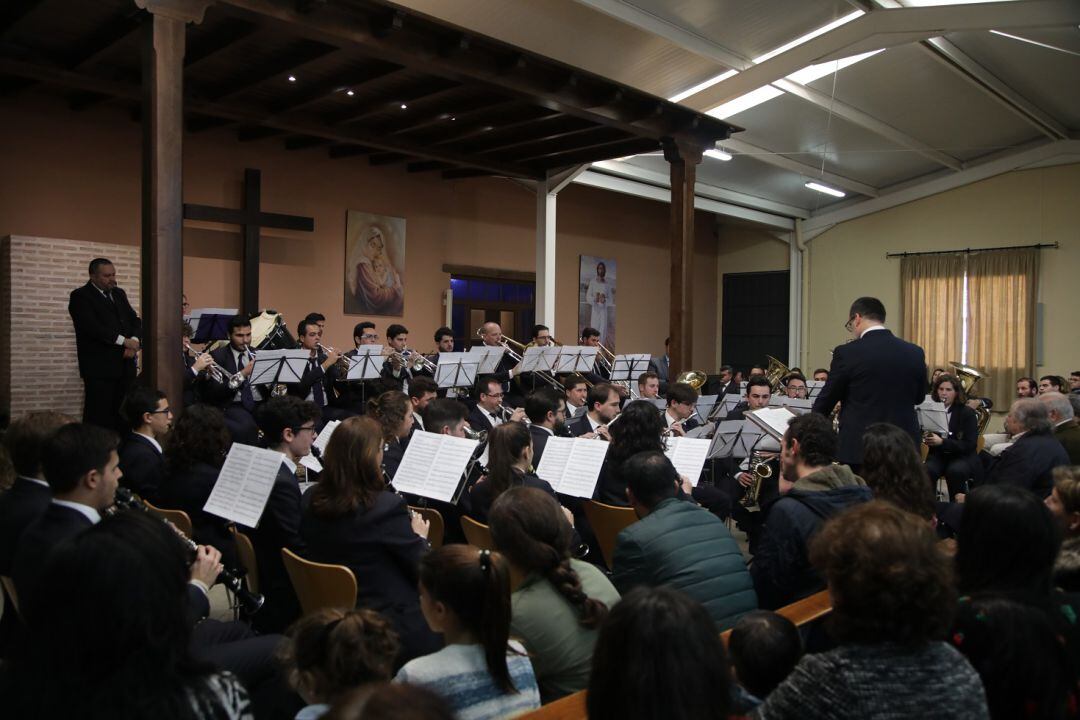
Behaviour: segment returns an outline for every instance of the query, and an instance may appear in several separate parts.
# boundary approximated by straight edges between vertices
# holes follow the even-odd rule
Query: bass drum
[[[272,350],[295,349],[297,345],[296,341],[287,328],[282,315],[272,310],[266,310],[251,319],[252,333],[251,347],[255,350]]]

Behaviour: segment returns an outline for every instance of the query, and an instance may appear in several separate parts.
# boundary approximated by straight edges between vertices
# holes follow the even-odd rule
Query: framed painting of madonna
[[[406,219],[355,211],[347,211],[344,292],[344,313],[356,315],[402,316],[404,307],[405,243]]]

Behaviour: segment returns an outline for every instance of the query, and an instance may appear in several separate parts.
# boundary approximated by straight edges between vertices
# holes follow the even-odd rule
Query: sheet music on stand
[[[666,410],[667,406],[667,401],[662,398],[642,398],[642,400],[651,404],[655,406],[658,410],[662,412]]]
[[[695,409],[700,422],[704,423],[711,415],[718,403],[719,395],[700,395],[695,406]]]
[[[346,376],[346,381],[358,381],[378,379],[381,375],[382,365],[385,359],[382,355],[383,345],[361,345],[356,348],[356,354],[347,356],[349,366]]]
[[[918,417],[921,429],[925,432],[930,432],[944,436],[948,436],[948,418],[946,408],[943,403],[928,399],[915,407]]]
[[[393,485],[398,492],[409,493],[423,497],[453,503],[457,502],[466,482],[465,470],[477,447],[479,441],[417,430],[411,437],[401,462],[394,476]]]
[[[596,362],[598,348],[585,346],[564,346],[558,360],[557,373],[579,373],[592,371]]]
[[[825,381],[806,380],[808,398],[812,401],[816,399],[825,385]]]
[[[532,346],[526,348],[523,357],[520,367],[521,373],[532,372],[544,372],[553,374],[562,350],[560,346]]]
[[[242,444],[234,443],[231,447],[209,497],[203,507],[204,511],[250,528],[257,527],[268,500],[278,473],[285,459],[283,453]]]
[[[750,411],[745,414],[746,419],[759,427],[768,435],[778,441],[784,436],[789,422],[795,417],[795,413],[784,407],[768,407]]]
[[[708,453],[708,459],[719,459],[733,457],[746,457],[762,434],[760,430],[745,420],[725,420],[716,424],[716,429]],[[750,450],[745,449],[748,441]]]
[[[553,437],[548,438],[539,466],[535,469],[537,476],[548,482],[557,493],[588,499],[592,498],[610,443],[593,439]]]
[[[505,353],[505,349],[501,347],[496,347],[481,345],[470,347],[466,355],[471,356],[478,366],[476,376],[495,373],[499,364]]]
[[[333,433],[342,422],[339,420],[329,420],[325,425],[313,442],[313,446],[317,448],[321,453],[325,453],[326,447]]]
[[[686,437],[668,437],[665,454],[672,462],[679,474],[688,478],[692,486],[696,487],[700,478],[704,464],[709,457],[709,452],[712,444],[710,440]]]
[[[239,311],[235,308],[198,308],[191,311],[188,321],[192,327],[192,342],[200,344],[212,341],[225,339],[229,337],[227,326],[228,320],[237,315]],[[200,329],[201,323],[203,325],[201,334]]]
[[[648,371],[651,354],[619,354],[614,358],[610,380],[622,382],[636,382],[640,375]]]
[[[780,407],[789,409],[794,415],[802,415],[810,412],[812,408],[813,403],[810,399],[791,398],[784,395],[772,395],[769,402],[769,407]]]
[[[717,422],[707,422],[690,430],[685,432],[685,437],[692,438],[712,438],[713,432],[717,426]]]
[[[719,419],[725,418],[729,414],[744,400],[744,396],[732,394],[725,394],[720,399],[717,406],[716,414]]]
[[[439,388],[448,388],[471,387],[475,384],[479,366],[479,359],[474,355],[463,352],[439,353],[435,380]]]
[[[311,356],[309,351],[304,349],[292,350],[262,350],[257,353],[249,381],[251,385],[287,384],[300,382]]]

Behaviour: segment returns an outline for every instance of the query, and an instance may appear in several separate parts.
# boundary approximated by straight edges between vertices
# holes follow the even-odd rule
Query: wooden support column
[[[670,284],[669,331],[670,338],[669,357],[669,372],[671,382],[680,373],[689,369],[693,356],[693,299],[694,211],[696,168],[702,161],[704,145],[682,140],[669,140],[664,143],[664,155],[670,166],[671,189],[670,218]]]
[[[142,180],[142,298],[141,311],[143,322],[142,383],[166,392],[172,408],[181,407],[184,369],[181,352],[182,236],[183,62],[187,22],[201,22],[208,0],[136,0],[137,5],[151,13],[151,21],[145,24],[142,53],[142,92],[143,167]]]

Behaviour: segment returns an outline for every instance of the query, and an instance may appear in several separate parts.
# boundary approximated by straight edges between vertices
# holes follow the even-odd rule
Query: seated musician
[[[326,319],[325,315],[317,312],[312,312],[307,315],[304,320],[307,322],[316,324],[318,328],[318,338],[321,343],[325,331]]]
[[[121,415],[129,425],[130,432],[122,438],[119,450],[120,468],[123,474],[121,484],[147,501],[157,503],[157,493],[163,479],[164,466],[162,445],[170,431],[173,417],[167,397],[163,392],[143,386],[135,386],[127,393],[121,406]]]
[[[297,332],[301,349],[310,351],[308,363],[299,383],[287,384],[287,392],[291,396],[312,402],[319,408],[323,423],[331,419],[341,419],[347,415],[339,408],[330,406],[336,400],[335,389],[335,382],[339,374],[337,365],[342,356],[339,351],[321,345],[320,334],[317,323],[304,319],[298,325]]]
[[[434,340],[436,344],[436,352],[427,358],[436,365],[438,364],[438,357],[440,353],[451,353],[455,351],[455,343],[453,329],[444,326],[437,329],[434,334]],[[437,396],[441,398],[447,397],[455,398],[462,394],[467,395],[467,392],[456,388],[446,388],[441,387],[437,388]]]
[[[566,423],[566,411],[565,402],[553,389],[540,389],[528,397],[525,404],[525,410],[530,422],[529,429],[533,443],[533,466],[538,467],[548,438],[553,436],[566,437],[570,435]]]
[[[437,398],[429,402],[423,413],[424,426],[428,432],[450,435],[456,437],[465,438],[467,408],[465,404],[454,399]],[[410,504],[428,507],[437,511],[442,515],[444,523],[444,544],[465,543],[466,539],[460,522],[461,512],[457,504],[405,494],[406,498]],[[473,465],[471,476],[467,480],[464,492],[479,478],[482,468],[478,462]]]
[[[808,390],[805,377],[800,374],[793,372],[784,377],[782,381],[785,389],[785,393],[788,398],[797,399],[808,399]]]
[[[660,395],[660,382],[658,374],[652,371],[648,371],[639,375],[638,382],[638,395],[640,399],[648,399],[652,400],[659,399]]]
[[[412,416],[414,421],[411,433],[418,429],[422,431],[426,430],[423,420],[423,414],[429,402],[437,397],[437,387],[434,380],[426,376],[416,376],[409,384],[408,393],[411,403]]]
[[[945,405],[948,422],[948,433],[945,437],[934,433],[924,433],[924,441],[929,448],[925,463],[931,482],[936,486],[939,477],[945,476],[950,501],[955,500],[957,493],[966,493],[968,480],[973,480],[977,483],[982,477],[982,467],[976,453],[978,437],[978,424],[975,412],[965,404],[967,399],[957,377],[943,372],[932,385],[932,399]]]
[[[350,415],[365,414],[367,401],[378,396],[385,389],[384,382],[380,379],[349,381],[344,375],[339,374],[335,383],[337,394],[337,406]],[[358,349],[363,345],[377,345],[380,336],[375,332],[375,323],[368,321],[355,324],[353,334],[354,349],[344,353],[344,357],[349,358],[355,357],[358,353]]]
[[[471,429],[478,432],[489,431],[496,426],[506,422],[523,420],[526,412],[521,408],[511,411],[503,405],[504,397],[503,385],[499,382],[496,375],[487,375],[480,378],[477,385],[476,405],[469,414],[468,421]]]
[[[181,326],[182,334],[182,357],[186,371],[183,375],[183,401],[186,408],[201,400],[201,386],[206,382],[206,369],[214,362],[209,352],[198,353],[198,358],[191,346],[191,342],[194,332],[190,323],[185,321]]]
[[[758,537],[756,532],[760,526],[762,513],[748,511],[739,503],[745,497],[746,490],[754,481],[754,477],[750,472],[739,469],[742,459],[732,457],[716,461],[714,468],[717,488],[727,495],[732,509],[732,517],[750,537],[751,542],[756,543]],[[750,377],[747,384],[745,400],[735,407],[724,419],[729,420],[745,420],[745,412],[768,407],[771,396],[771,387],[764,375],[758,374]],[[763,507],[777,496],[778,461],[775,456],[779,453],[771,452],[776,447],[765,440],[762,445],[768,447],[773,458],[768,461],[772,473],[770,477],[762,482],[759,494],[759,505]]]
[[[521,372],[516,379],[517,389],[524,398],[541,388],[549,386],[548,382],[534,372]],[[531,341],[526,347],[532,346],[539,347],[548,347],[553,345],[549,327],[541,324],[533,325],[531,336]]]
[[[652,451],[664,452],[663,436],[664,422],[658,409],[647,401],[632,401],[625,406],[618,422],[611,426],[609,435],[611,443],[602,468],[593,498],[607,504],[628,507],[629,503],[626,493],[627,479],[622,473],[623,463],[638,452]],[[687,481],[683,489],[688,491],[690,486]],[[615,392],[609,391],[613,397]]]
[[[514,358],[510,352],[505,352],[491,377],[501,384],[504,395],[504,404],[510,407],[517,407],[522,404],[522,399],[517,393],[513,391],[510,382],[513,377],[518,374],[519,361]],[[497,347],[505,350],[503,333],[500,324],[493,322],[486,322],[479,330],[480,337],[484,345],[488,347]]]
[[[252,335],[251,323],[247,315],[236,315],[228,321],[229,344],[211,352],[212,359],[221,370],[215,374],[209,374],[203,388],[203,400],[222,409],[227,427],[234,442],[251,445],[258,445],[258,428],[253,414],[257,404],[264,400],[264,388],[250,385],[250,376],[253,366],[253,356],[250,350]]]
[[[694,419],[696,403],[699,397],[697,391],[687,383],[674,383],[669,386],[667,397],[667,407],[663,414],[666,429],[674,436],[683,436],[688,431],[699,425],[701,421]]]
[[[387,359],[383,361],[382,376],[388,383],[387,387],[403,391],[406,383],[414,375],[402,353],[407,347],[409,330],[404,326],[399,324],[393,324],[387,327],[387,344],[384,349],[384,354],[388,354]]]
[[[493,502],[505,491],[512,487],[536,487],[556,499],[556,493],[549,483],[535,475],[532,440],[528,427],[520,421],[500,424],[489,432],[487,473],[467,493],[463,493],[460,505],[463,513],[483,524],[488,524],[488,513]],[[573,525],[572,514],[564,509],[568,521]]]
[[[610,379],[611,367],[602,358],[603,351],[601,349],[597,355],[597,360],[592,371],[586,371],[581,374],[595,385]],[[601,348],[601,334],[596,328],[586,327],[581,330],[580,342],[580,346]]]
[[[707,395],[715,395],[722,396],[728,394],[740,394],[741,392],[739,381],[735,378],[735,374],[731,365],[722,365],[719,369],[719,375],[715,380],[711,379],[702,394]]]
[[[607,440],[611,439],[607,426],[620,414],[620,396],[614,386],[608,383],[600,383],[589,389],[587,397],[587,412],[570,423],[569,427],[572,435],[590,438],[599,436]]]
[[[564,387],[564,397],[566,404],[567,418],[579,418],[585,414],[588,409],[587,404],[588,384],[584,377],[576,373],[563,376],[560,380]]]
[[[414,424],[414,418],[412,402],[407,394],[397,390],[389,390],[369,402],[368,414],[378,422],[382,432],[383,439],[382,468],[392,481],[403,458]]]

